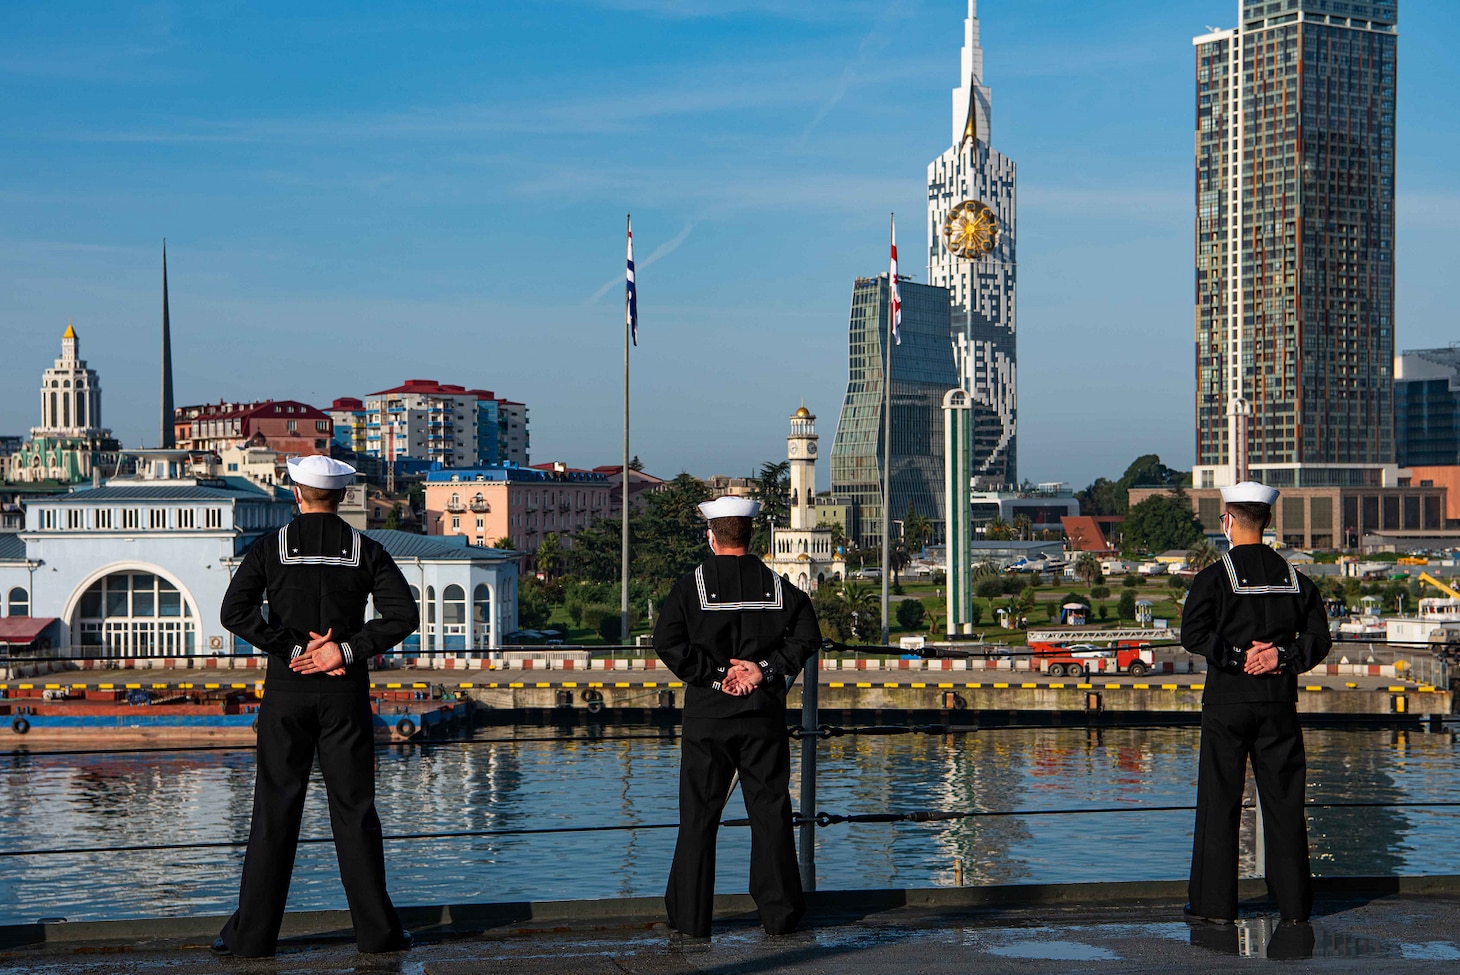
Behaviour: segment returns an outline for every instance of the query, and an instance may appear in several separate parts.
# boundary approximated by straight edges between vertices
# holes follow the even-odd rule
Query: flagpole
[[[881,583],[881,623],[880,646],[887,646],[889,638],[889,590],[890,556],[889,550],[890,526],[891,384],[891,365],[895,309],[893,299],[896,288],[895,270],[890,269],[888,297],[888,326],[885,338],[886,354],[884,373],[884,446],[883,453]],[[895,214],[890,214],[889,221],[890,242],[895,246]]]
[[[629,599],[630,543],[629,526],[630,504],[630,466],[629,357],[631,330],[630,297],[626,290],[623,349],[623,447],[621,481],[621,584],[620,642],[627,645],[629,641]],[[626,214],[626,237],[631,254],[631,214]]]

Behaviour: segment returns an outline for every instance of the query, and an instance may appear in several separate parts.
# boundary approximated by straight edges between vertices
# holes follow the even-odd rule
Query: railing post
[[[820,654],[818,650],[806,663],[802,675],[802,720],[800,808],[803,819],[799,833],[799,864],[803,891],[816,890],[815,834],[817,755],[818,739],[816,734],[818,721],[819,671]]]
[[[1266,878],[1267,870],[1265,850],[1265,827],[1260,792],[1257,787],[1254,775],[1254,838],[1256,870],[1256,876]]]

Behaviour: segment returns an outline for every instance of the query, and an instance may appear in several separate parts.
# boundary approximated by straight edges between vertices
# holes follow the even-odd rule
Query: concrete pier
[[[1009,723],[1014,717],[1039,723],[1195,722],[1199,719],[1204,673],[1155,673],[1137,678],[1126,675],[1087,675],[1081,678],[1056,678],[1036,671],[911,669],[897,665],[926,662],[885,660],[835,661],[865,666],[822,668],[819,704],[823,722]],[[421,703],[469,698],[485,708],[488,721],[674,720],[683,704],[685,686],[654,660],[622,660],[611,670],[568,670],[529,668],[480,670],[399,668],[373,672],[373,685],[387,711],[391,702]],[[1304,675],[1299,684],[1299,709],[1309,723],[1431,724],[1448,718],[1455,711],[1452,690],[1406,676],[1314,673]],[[124,692],[130,689],[189,691],[212,697],[232,691],[255,697],[262,692],[262,672],[231,669],[71,671],[0,682],[0,717],[27,698],[63,690],[74,695]],[[800,708],[800,683],[790,690],[790,707]],[[0,742],[17,736],[7,734],[0,725]]]

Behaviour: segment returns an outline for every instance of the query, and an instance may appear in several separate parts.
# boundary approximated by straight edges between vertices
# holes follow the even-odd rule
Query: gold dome
[[[811,417],[811,414],[807,408],[803,405],[798,408],[795,414],[793,414],[793,418],[807,418]]]

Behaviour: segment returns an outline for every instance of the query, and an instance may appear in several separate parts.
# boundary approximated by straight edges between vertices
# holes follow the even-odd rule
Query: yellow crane
[[[1422,582],[1427,583],[1441,591],[1451,598],[1460,600],[1460,591],[1440,581],[1427,573],[1421,573],[1418,578]]]

